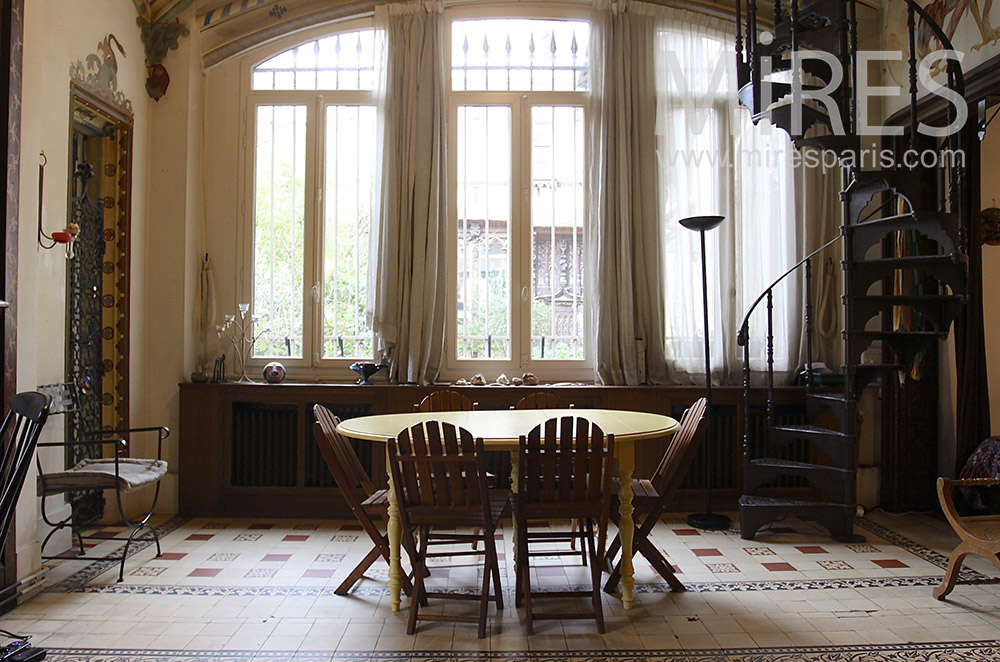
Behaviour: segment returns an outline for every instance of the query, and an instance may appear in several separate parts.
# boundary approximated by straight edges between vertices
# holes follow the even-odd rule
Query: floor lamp
[[[706,437],[705,442],[707,459],[706,512],[692,514],[687,517],[687,523],[692,527],[705,530],[721,530],[729,528],[731,521],[727,515],[712,513],[712,490],[714,453],[712,383],[711,373],[710,334],[708,308],[706,253],[705,242],[705,233],[719,226],[724,220],[724,216],[695,216],[682,219],[679,222],[684,228],[700,232],[703,308],[706,393]]]

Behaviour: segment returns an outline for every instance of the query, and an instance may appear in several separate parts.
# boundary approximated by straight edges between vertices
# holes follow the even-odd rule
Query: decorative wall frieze
[[[70,78],[84,88],[128,116],[133,116],[132,103],[118,87],[118,65],[115,50],[122,56],[126,56],[125,50],[115,36],[109,33],[98,45],[96,53],[91,53],[82,61],[78,60],[70,66]]]

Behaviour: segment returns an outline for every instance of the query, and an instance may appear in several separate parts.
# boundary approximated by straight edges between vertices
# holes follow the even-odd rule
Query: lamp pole
[[[721,530],[729,528],[731,521],[727,515],[712,512],[712,486],[714,478],[713,466],[715,458],[714,443],[712,386],[709,315],[707,287],[706,232],[719,226],[724,220],[724,216],[698,216],[682,219],[678,222],[685,228],[699,232],[700,238],[703,303],[703,322],[705,365],[706,409],[706,437],[705,441],[707,461],[706,480],[706,512],[690,514],[687,518],[687,523],[692,527],[705,530]]]

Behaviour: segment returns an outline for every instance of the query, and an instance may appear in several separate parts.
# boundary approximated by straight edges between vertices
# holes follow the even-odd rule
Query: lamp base
[[[728,516],[717,513],[700,513],[689,515],[686,520],[689,525],[694,528],[713,531],[728,529],[731,525],[731,520]]]

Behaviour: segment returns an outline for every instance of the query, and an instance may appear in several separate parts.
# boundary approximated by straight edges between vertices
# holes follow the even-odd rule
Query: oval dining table
[[[633,514],[631,482],[635,463],[634,442],[670,436],[678,429],[678,422],[673,418],[659,414],[620,410],[588,409],[537,409],[533,410],[487,410],[409,413],[376,415],[353,418],[342,421],[336,430],[345,437],[384,443],[404,429],[424,421],[437,420],[465,428],[475,437],[482,437],[486,450],[499,451],[517,451],[520,436],[551,417],[578,416],[591,420],[607,434],[615,434],[615,449],[620,481],[620,523],[622,553],[621,592],[624,609],[630,609],[633,604],[634,572],[631,553],[633,524]],[[400,549],[401,531],[398,506],[390,477],[387,531],[390,549],[389,586],[392,611],[399,611],[402,573]],[[513,462],[512,477],[516,469],[516,453],[512,453]]]

